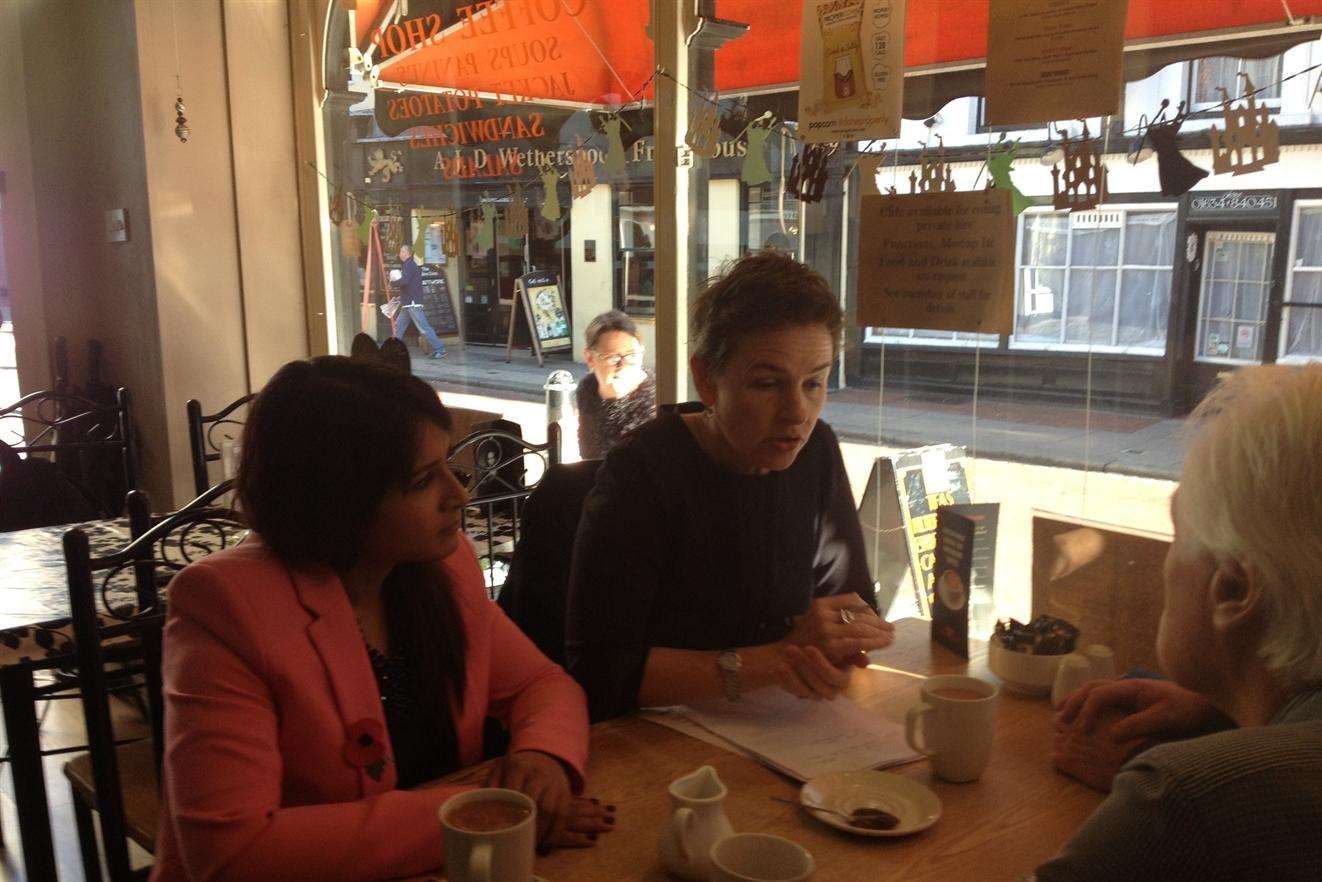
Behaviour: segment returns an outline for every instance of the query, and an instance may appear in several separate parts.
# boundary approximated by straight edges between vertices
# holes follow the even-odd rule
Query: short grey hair
[[[1291,688],[1322,682],[1322,528],[1322,363],[1303,366],[1267,365],[1242,368],[1227,376],[1199,405],[1188,420],[1192,435],[1181,478],[1181,507],[1193,538],[1220,563],[1231,562],[1261,581],[1266,601],[1266,622],[1258,654]]]
[[[624,332],[638,340],[639,337],[635,322],[623,312],[618,310],[611,310],[598,315],[590,321],[585,330],[585,339],[587,348],[595,350],[597,343],[604,334],[611,332]]]

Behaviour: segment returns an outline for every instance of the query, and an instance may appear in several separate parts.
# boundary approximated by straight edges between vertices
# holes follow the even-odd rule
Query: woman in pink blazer
[[[237,494],[255,533],[246,543],[185,568],[171,584],[164,662],[166,725],[162,813],[153,879],[162,882],[236,880],[374,880],[429,872],[444,863],[437,808],[463,787],[435,786],[435,779],[482,759],[484,720],[491,715],[507,723],[512,740],[490,783],[527,792],[538,803],[541,847],[589,845],[614,823],[613,808],[581,796],[589,740],[585,698],[573,680],[541,654],[487,597],[477,560],[459,525],[467,494],[448,469],[450,417],[426,383],[378,365],[337,357],[286,364],[253,403],[245,429]]]

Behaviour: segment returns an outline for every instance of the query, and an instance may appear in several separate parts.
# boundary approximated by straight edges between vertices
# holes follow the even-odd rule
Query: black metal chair
[[[595,483],[601,460],[587,460],[576,463],[552,465],[525,502],[520,520],[520,538],[514,548],[507,576],[499,594],[498,603],[507,616],[555,663],[565,666],[564,635],[567,595],[575,536],[584,503]]]
[[[200,401],[191,398],[186,404],[188,430],[195,490],[198,495],[205,493],[212,484],[207,464],[221,460],[223,442],[239,440],[247,412],[239,413],[255,397],[255,393],[250,393],[234,401],[217,413],[204,416]]]
[[[159,801],[158,797],[164,730],[161,672],[161,641],[165,615],[159,591],[168,578],[193,560],[242,541],[248,530],[230,510],[212,504],[231,490],[228,482],[220,483],[177,512],[163,517],[121,550],[93,559],[85,532],[75,527],[64,535],[79,690],[87,728],[88,752],[67,762],[64,771],[70,783],[86,879],[101,880],[100,861],[92,813],[98,818],[106,865],[112,882],[138,878],[130,868],[128,842],[131,838],[149,852],[154,850]],[[116,741],[111,719],[110,695],[127,687],[144,695],[151,737],[135,741]],[[133,571],[135,592],[131,602],[113,601],[106,587],[117,573]],[[141,518],[147,507],[146,496],[138,492],[128,506]]]
[[[56,390],[34,392],[0,410],[0,441],[5,442],[13,453],[28,457],[39,456],[53,459],[58,467],[61,478],[77,489],[95,508],[99,516],[116,516],[121,511],[125,492],[136,488],[136,441],[130,416],[130,393],[121,386],[113,392],[113,403],[103,403],[78,394]],[[44,526],[50,524],[31,524],[25,526]]]
[[[489,593],[495,599],[504,580],[503,571],[518,539],[521,507],[550,467],[560,462],[561,430],[558,423],[549,423],[546,444],[534,444],[502,428],[476,430],[451,448],[449,465],[469,491],[470,499],[463,516],[463,528],[476,545],[481,560]]]

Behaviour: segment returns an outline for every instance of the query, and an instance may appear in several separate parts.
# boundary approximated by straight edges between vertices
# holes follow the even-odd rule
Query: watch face
[[[726,651],[718,654],[717,659],[717,664],[723,671],[735,672],[741,669],[741,660],[737,653]]]

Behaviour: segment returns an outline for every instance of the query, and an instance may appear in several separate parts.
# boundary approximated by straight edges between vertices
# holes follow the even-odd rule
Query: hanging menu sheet
[[[858,323],[863,326],[1011,334],[1014,311],[1014,252],[1016,231],[1011,190],[994,189],[968,192],[941,192],[896,196],[863,195],[861,199],[858,289]]]
[[[1128,0],[991,0],[985,89],[987,125],[1014,125],[1103,116],[1119,113],[1123,84],[1123,46]]]
[[[899,135],[902,107],[904,72],[903,54],[906,0],[805,0],[803,7],[799,104],[800,133],[806,143],[889,138]]]

